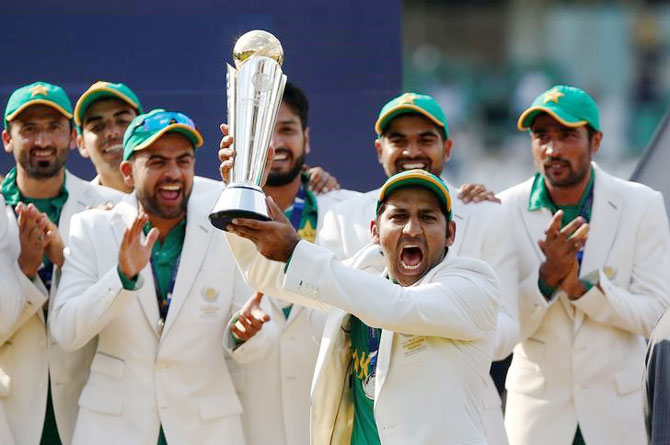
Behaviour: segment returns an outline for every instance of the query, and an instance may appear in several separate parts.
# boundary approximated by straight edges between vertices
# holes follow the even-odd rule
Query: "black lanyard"
[[[166,295],[163,297],[160,290],[157,271],[152,256],[151,263],[155,288],[158,302],[160,318],[158,328],[160,334],[161,334],[167,315],[171,301],[171,297],[174,289],[181,256],[181,254],[176,260],[173,265],[170,277],[170,281]]]

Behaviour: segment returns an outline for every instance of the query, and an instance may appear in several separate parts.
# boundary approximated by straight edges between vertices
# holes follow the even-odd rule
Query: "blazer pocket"
[[[505,388],[509,390],[514,391],[535,397],[541,396],[545,393],[546,380],[545,376],[540,371],[534,370],[528,367],[515,365],[514,361],[518,357],[514,357],[512,365],[509,370],[505,383]]]
[[[546,346],[544,341],[529,337],[521,343],[519,345],[514,351],[515,355],[519,355],[525,358],[523,365],[531,365],[530,361],[537,366],[544,360]]]
[[[108,415],[121,416],[123,409],[124,391],[122,378],[124,374],[125,362],[118,358],[99,352],[94,357],[91,366],[91,373],[79,399],[79,405],[93,411]]]
[[[124,374],[125,364],[124,360],[99,352],[98,351],[95,355],[91,365],[91,371],[116,379],[121,379]]]
[[[235,393],[231,391],[231,393],[209,397],[205,397],[198,399],[197,403],[200,415],[203,421],[207,421],[226,416],[240,415],[243,411],[239,399]]]
[[[635,391],[640,391],[642,387],[642,374],[640,373],[640,369],[629,369],[618,372],[614,377],[616,386],[619,394],[624,395],[631,393]]]

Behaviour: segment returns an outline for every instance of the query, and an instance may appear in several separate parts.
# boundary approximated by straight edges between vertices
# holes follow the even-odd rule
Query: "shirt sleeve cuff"
[[[117,267],[117,271],[124,289],[127,290],[135,290],[137,283],[139,274],[131,278],[129,278],[123,274],[118,266]]]
[[[555,292],[557,288],[548,286],[542,279],[540,276],[538,279],[538,287],[541,293],[545,298],[548,301],[550,301],[554,292]]]

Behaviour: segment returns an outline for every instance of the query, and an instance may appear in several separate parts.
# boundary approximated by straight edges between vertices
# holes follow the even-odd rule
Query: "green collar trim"
[[[51,198],[32,198],[23,196],[18,187],[17,182],[17,168],[15,165],[7,174],[2,183],[2,193],[7,205],[14,207],[20,202],[27,204],[32,203],[42,212],[47,214],[50,220],[58,225],[60,214],[69,196],[66,186],[67,174],[64,178],[58,196]]]
[[[554,213],[563,207],[574,207],[581,208],[594,183],[595,177],[595,169],[591,166],[591,174],[588,186],[586,188],[581,196],[578,204],[574,206],[557,206],[552,200],[545,184],[544,179],[540,173],[536,173],[535,176],[529,197],[528,210],[533,211],[539,210],[546,207]]]

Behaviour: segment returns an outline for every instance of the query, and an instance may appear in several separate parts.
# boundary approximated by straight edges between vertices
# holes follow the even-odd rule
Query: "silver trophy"
[[[230,177],[230,183],[219,197],[209,217],[210,222],[216,227],[224,231],[233,218],[250,218],[262,220],[270,220],[265,196],[261,184],[268,151],[282,99],[286,78],[281,69],[283,58],[283,49],[278,39],[267,31],[255,30],[246,33],[237,40],[233,52],[235,68],[227,64],[227,102],[229,133],[233,138],[236,155]]]

